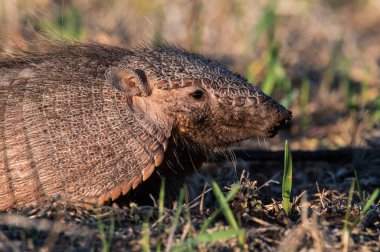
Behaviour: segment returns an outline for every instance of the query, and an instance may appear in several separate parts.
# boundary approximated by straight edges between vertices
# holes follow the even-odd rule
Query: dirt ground
[[[190,178],[188,184],[190,198],[184,205],[175,225],[178,206],[165,208],[163,215],[159,219],[157,206],[138,206],[133,204],[125,208],[107,207],[87,209],[60,204],[59,201],[50,202],[43,206],[32,207],[20,212],[13,211],[0,215],[0,251],[140,251],[144,249],[144,234],[148,234],[148,243],[151,250],[166,249],[170,248],[176,251],[198,250],[203,251],[234,251],[239,250],[237,239],[233,238],[183,247],[199,234],[202,225],[219,206],[210,187],[211,180],[216,180],[226,193],[233,183],[240,183],[238,192],[229,203],[231,209],[244,233],[245,249],[252,251],[341,251],[344,222],[347,211],[348,192],[353,176],[353,167],[359,172],[361,189],[371,193],[380,183],[379,156],[374,151],[358,150],[350,150],[346,153],[320,153],[318,157],[304,158],[316,152],[301,153],[293,152],[294,168],[292,210],[287,216],[282,209],[281,192],[281,173],[282,163],[281,152],[261,152],[262,156],[268,155],[266,160],[251,159],[250,154],[240,157],[240,150],[236,150],[236,161],[230,162],[221,157],[218,161],[207,163],[202,171]],[[353,223],[359,217],[359,222],[353,226],[349,240],[349,251],[379,251],[380,207],[378,203],[371,206],[365,216],[360,217],[360,212],[363,207],[356,189],[349,210],[349,222]],[[212,233],[231,229],[221,213],[205,232]],[[345,155],[350,152],[354,155],[343,161],[331,160],[331,156]]]

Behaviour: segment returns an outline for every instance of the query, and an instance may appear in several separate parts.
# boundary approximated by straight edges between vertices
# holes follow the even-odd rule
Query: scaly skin
[[[60,195],[64,200],[103,204],[125,198],[132,198],[142,202],[150,201],[149,194],[157,196],[161,178],[166,176],[167,186],[167,200],[172,200],[187,175],[199,168],[207,155],[217,149],[254,136],[271,137],[275,135],[278,128],[291,118],[291,113],[249,83],[243,78],[220,65],[201,56],[168,46],[149,48],[127,49],[98,45],[74,44],[53,47],[44,52],[0,57],[0,198],[0,209],[21,208]]]

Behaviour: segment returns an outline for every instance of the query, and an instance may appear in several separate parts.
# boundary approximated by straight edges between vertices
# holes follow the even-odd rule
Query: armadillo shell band
[[[142,175],[139,175],[135,177],[132,182],[132,188],[135,189],[136,189],[141,182],[142,180]]]
[[[98,205],[103,205],[107,202],[108,202],[109,199],[113,197],[112,196],[111,193],[106,193],[108,194],[105,194],[98,199]]]
[[[169,143],[167,140],[162,143],[162,144],[164,151],[164,153],[167,149]]]
[[[148,165],[147,167],[142,170],[142,176],[143,176],[142,180],[145,181],[151,176],[155,169],[155,166],[153,165]]]
[[[117,199],[121,195],[122,191],[121,187],[117,187],[111,191],[112,199],[113,201]]]
[[[164,153],[167,148],[168,144],[168,139],[172,133],[167,129],[164,134],[158,132],[157,135],[161,135],[162,141],[156,142],[151,143],[151,146],[147,147],[152,156],[153,154],[153,158],[148,156],[144,159],[139,160],[139,163],[144,167],[139,175],[135,176],[132,180],[126,181],[118,186],[114,188],[107,193],[98,198],[98,205],[103,205],[111,199],[114,201],[122,195],[126,195],[131,189],[136,189],[142,182],[147,180],[154,172],[156,167],[160,166],[164,159]],[[150,135],[145,132],[142,135],[141,133],[142,139],[148,140]],[[139,154],[136,151],[135,155]],[[141,149],[137,151],[144,151]]]
[[[146,181],[153,173],[155,169],[155,165],[151,164],[147,166],[142,170],[142,174],[135,177],[133,180],[122,183],[121,186],[116,187],[108,193],[105,194],[100,197],[99,196],[98,202],[97,200],[98,205],[103,205],[109,201],[111,198],[113,202],[114,201],[118,198],[123,195],[125,195],[129,192],[131,188],[135,189],[140,185],[142,181]]]
[[[160,149],[154,157],[154,163],[155,167],[158,167],[162,162],[164,158],[164,153],[162,149]]]
[[[122,194],[125,195],[130,191],[132,184],[132,183],[133,182],[129,181],[122,184]]]

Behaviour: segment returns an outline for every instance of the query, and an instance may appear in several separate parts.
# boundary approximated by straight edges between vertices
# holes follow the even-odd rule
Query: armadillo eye
[[[195,91],[195,92],[191,94],[194,99],[199,100],[203,98],[203,91],[199,90]]]

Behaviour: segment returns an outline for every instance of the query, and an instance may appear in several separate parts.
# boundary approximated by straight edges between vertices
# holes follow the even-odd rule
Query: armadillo
[[[165,178],[167,185],[167,197],[173,197],[184,182],[185,177],[198,169],[209,154],[227,147],[233,143],[253,137],[273,137],[281,126],[291,119],[291,112],[248,82],[245,78],[229,70],[220,64],[203,56],[169,45],[130,49],[94,44],[66,44],[49,48],[39,52],[0,56],[0,209],[20,208],[45,201],[59,195],[61,199],[103,205],[125,197],[146,198],[150,195],[157,196],[161,179]]]

